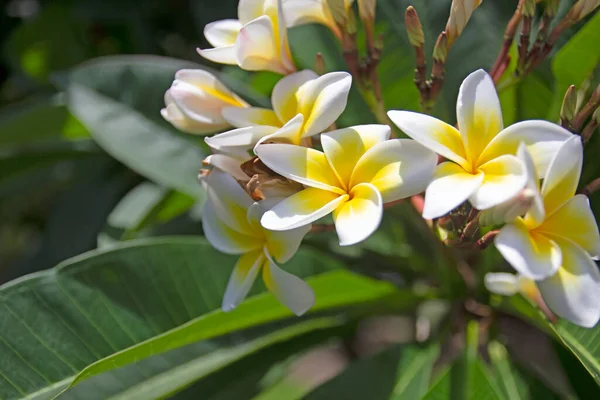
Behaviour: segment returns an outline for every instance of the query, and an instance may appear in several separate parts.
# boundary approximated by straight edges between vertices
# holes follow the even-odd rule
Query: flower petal
[[[319,23],[328,26],[333,25],[334,23],[328,8],[326,0],[283,0],[283,6],[288,27],[292,27],[312,23]]]
[[[383,203],[381,195],[375,186],[368,183],[362,183],[353,187],[350,193],[351,199],[342,204],[332,212],[337,233],[340,241],[341,246],[353,245],[366,239],[379,227],[383,213]]]
[[[406,111],[388,111],[389,118],[407,135],[429,149],[442,156],[461,165],[465,169],[470,169],[471,165],[467,162],[467,157],[460,132],[452,126],[436,118],[423,114]]]
[[[222,308],[225,312],[230,311],[237,307],[245,298],[252,287],[260,269],[265,260],[265,257],[262,249],[243,254],[237,262],[230,277],[224,296],[222,303]]]
[[[251,21],[242,27],[234,45],[237,62],[241,68],[250,71],[261,71],[266,70],[284,74],[288,73],[279,56],[278,47],[278,43],[275,42],[276,38],[272,21],[268,16],[264,15]]]
[[[175,81],[181,81],[191,85],[195,86],[214,98],[223,102],[223,106],[246,107],[250,106],[245,101],[230,90],[214,75],[211,73],[202,69],[183,69],[177,71],[175,75]]]
[[[208,42],[214,47],[222,47],[234,44],[237,36],[242,26],[239,20],[231,19],[226,19],[207,24],[204,29],[204,34]]]
[[[256,226],[262,230],[265,236],[266,244],[266,248],[276,261],[283,263],[287,262],[297,251],[305,235],[312,229],[310,224],[301,226],[301,227],[284,231],[272,231],[262,228],[260,221],[265,212],[269,210],[286,198],[269,198],[256,203],[248,209],[248,219],[251,224]]]
[[[480,154],[495,136],[502,131],[503,127],[502,113],[499,100],[493,80],[484,70],[480,69],[467,76],[461,85],[457,101],[457,116],[459,129],[469,156],[469,161],[474,162],[478,159]]]
[[[263,246],[263,241],[262,239],[239,232],[227,226],[224,222],[220,220],[211,201],[206,201],[203,207],[202,220],[203,232],[210,244],[218,250],[224,253],[231,254],[241,254],[252,250],[261,249]]]
[[[332,72],[321,76],[303,85],[297,92],[298,107],[298,111],[306,117],[303,137],[315,135],[325,131],[330,125],[334,123],[345,109],[352,81],[351,75],[346,72]]]
[[[437,155],[415,141],[408,139],[393,139],[376,144],[361,157],[355,167],[350,180],[350,188],[360,183],[370,183],[376,187],[381,194],[384,203],[408,197],[423,191],[430,182],[437,163]]]
[[[240,0],[238,4],[238,17],[242,24],[246,24],[251,21],[263,15],[264,13],[264,8],[265,0]]]
[[[267,288],[280,302],[294,313],[299,316],[303,314],[313,306],[315,302],[315,297],[314,292],[310,286],[300,278],[281,269],[277,265],[267,254],[263,269],[263,279]]]
[[[255,230],[250,226],[247,220],[247,210],[254,202],[238,183],[232,176],[218,169],[213,169],[205,179],[208,201],[212,202],[219,219],[231,228],[239,232],[252,236],[256,234]]]
[[[240,165],[250,157],[242,159],[226,154],[220,154],[212,154],[207,157],[203,160],[203,164],[207,164],[223,171],[232,175],[235,179],[242,180],[247,180],[248,176],[241,170]]]
[[[282,231],[297,228],[311,223],[327,215],[348,199],[348,194],[341,195],[324,190],[309,187],[287,198],[276,205],[264,214],[261,220],[261,225],[266,229],[277,231]]]
[[[513,223],[505,225],[500,231],[495,240],[495,245],[498,250],[512,267],[520,274],[531,279],[537,280],[546,278],[556,273],[562,261],[561,250],[557,244],[546,236],[533,231],[529,231],[526,226],[520,219]]]
[[[515,154],[520,144],[525,143],[534,161],[538,175],[541,177],[545,176],[549,163],[554,157],[559,147],[568,139],[573,136],[573,134],[556,124],[540,120],[531,120],[517,123],[508,127],[498,134],[488,145],[480,156],[478,162],[482,164],[504,154]]]
[[[581,247],[593,257],[600,257],[600,236],[596,220],[590,207],[589,200],[585,195],[576,195],[570,199],[553,213],[547,217],[545,221],[536,230],[550,235],[568,239]]]
[[[518,275],[510,273],[487,273],[484,278],[484,282],[486,289],[492,293],[501,295],[506,296],[511,296],[519,292]]]
[[[226,151],[231,148],[236,149],[242,149],[251,150],[259,140],[277,131],[276,127],[259,125],[231,130],[214,136],[209,138],[205,138],[205,142],[213,149]]]
[[[545,302],[551,310],[559,316],[566,319],[575,324],[589,328],[595,326],[600,318],[600,273],[597,266],[584,250],[575,244],[565,240],[559,241],[563,256],[562,266],[556,274],[545,280],[538,282],[540,292]]]
[[[301,133],[303,125],[304,118],[302,114],[298,114],[293,118],[288,121],[285,125],[277,130],[271,134],[262,138],[256,145],[257,147],[263,144],[272,143],[284,143],[297,145],[301,145]]]
[[[269,109],[254,107],[245,108],[235,107],[224,107],[221,111],[222,117],[232,125],[239,128],[248,127],[259,125],[271,126],[276,127],[280,127],[281,123],[274,112]]]
[[[236,54],[235,45],[228,45],[230,46],[217,47],[210,49],[203,49],[197,48],[198,54],[207,59],[213,62],[222,64],[233,65],[237,65],[237,59]]]
[[[517,157],[509,155],[503,155],[479,167],[479,170],[484,173],[484,178],[480,186],[469,198],[470,203],[476,208],[480,210],[484,210],[500,204],[514,197],[524,188],[527,181],[527,176],[524,165]]]
[[[425,199],[425,203],[423,211],[423,218],[430,219],[441,217],[460,205],[470,197],[480,186],[483,180],[483,173],[473,174],[468,173],[460,166],[452,162],[445,162],[438,165],[435,171],[433,179],[426,190]]]
[[[550,163],[542,185],[541,192],[546,213],[550,214],[574,195],[577,189],[582,168],[583,160],[583,148],[581,140],[578,136],[572,136],[561,145],[555,156]]]
[[[229,125],[226,121],[218,122],[211,119],[196,119],[188,118],[178,107],[175,103],[169,89],[165,94],[165,101],[166,107],[161,110],[161,116],[176,128],[184,132],[195,134],[206,134],[228,127]]]
[[[324,153],[310,148],[287,144],[266,144],[255,147],[255,152],[264,164],[277,173],[287,178],[305,185],[330,191],[340,194],[345,194],[344,190],[340,188],[340,183],[332,169],[329,165]]]
[[[328,161],[345,187],[349,189],[350,179],[353,171],[358,161],[363,155],[368,150],[377,144],[388,140],[390,135],[390,128],[386,125],[359,125],[326,133],[321,135],[321,144]]]
[[[304,84],[319,77],[319,75],[310,70],[303,70],[286,76],[277,82],[273,89],[271,101],[275,112],[279,119],[284,123],[292,119],[299,113],[298,108],[298,102],[296,96],[298,89]]]

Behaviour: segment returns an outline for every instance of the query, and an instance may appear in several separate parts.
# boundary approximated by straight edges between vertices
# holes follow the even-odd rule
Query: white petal
[[[470,203],[476,208],[480,210],[484,210],[500,204],[514,197],[524,188],[527,181],[527,175],[523,164],[517,157],[509,155],[503,155],[479,167],[479,171],[483,172],[484,178],[480,186],[469,198]]]
[[[297,251],[305,235],[312,229],[310,224],[297,228],[284,231],[272,231],[262,228],[260,221],[265,212],[267,212],[286,198],[269,198],[256,203],[248,209],[248,219],[251,224],[255,224],[263,230],[265,236],[266,242],[265,246],[269,253],[277,261],[283,263],[287,262]]]
[[[278,267],[272,259],[268,255],[263,268],[263,279],[267,288],[280,302],[294,313],[299,316],[303,314],[313,306],[315,302],[315,297],[314,292],[310,286],[300,278],[285,271]]]
[[[520,144],[525,143],[534,161],[538,175],[544,177],[549,164],[552,159],[563,142],[573,136],[573,134],[556,124],[540,120],[531,120],[517,123],[508,127],[498,134],[488,145],[479,158],[479,163],[482,164],[504,154],[515,154]]]
[[[377,189],[372,185],[367,183],[362,183],[352,188],[350,193],[351,199],[342,204],[334,210],[333,214],[336,230],[342,247],[358,243],[366,239],[379,227],[383,213],[383,203],[381,195]]]
[[[348,188],[350,183],[350,179],[353,171],[358,161],[367,151],[377,144],[388,140],[390,135],[390,128],[386,125],[360,125],[329,132],[321,135],[321,144],[325,154],[329,163],[334,169],[341,182]]]
[[[438,165],[433,178],[426,190],[425,199],[425,203],[423,211],[423,218],[430,219],[441,217],[460,205],[479,188],[483,180],[483,174],[470,174],[464,171],[462,167],[452,162],[445,162]]]
[[[193,121],[198,124],[211,125],[215,127],[226,127],[230,124],[221,117],[221,110],[224,105],[222,102],[217,100],[208,93],[197,87],[181,81],[175,81],[173,85],[168,91],[168,95],[177,106],[178,110],[184,115],[184,117]]]
[[[537,282],[540,292],[545,302],[551,310],[559,316],[566,319],[575,324],[588,328],[594,327],[600,318],[600,274],[598,267],[588,255],[576,244],[565,241],[559,241],[563,254],[563,265],[555,275],[543,281]]]
[[[235,45],[228,45],[230,46],[217,47],[210,49],[203,49],[197,48],[197,52],[203,57],[213,62],[222,64],[233,65],[237,65],[237,59],[236,54]]]
[[[184,132],[194,134],[206,134],[228,126],[227,122],[219,123],[214,123],[212,120],[200,121],[189,118],[185,116],[175,103],[171,95],[170,90],[165,93],[165,99],[166,107],[161,110],[161,116],[175,127]]]
[[[499,100],[493,80],[484,70],[480,69],[467,76],[461,85],[457,101],[457,116],[459,129],[468,152],[472,157],[473,161],[477,159],[486,146],[495,136],[503,130],[502,113]]]
[[[301,145],[301,135],[303,124],[304,118],[302,114],[299,114],[287,122],[284,126],[280,128],[271,134],[262,138],[257,144],[256,146],[260,146],[261,144],[274,143],[284,143],[297,145]]]
[[[332,72],[321,76],[303,85],[297,93],[298,109],[305,117],[305,131],[303,137],[311,136],[322,132],[335,122],[344,110],[346,106],[348,96],[352,82],[352,78],[350,74],[346,72]]]
[[[265,0],[240,0],[238,4],[238,17],[242,24],[246,24],[251,21],[263,15],[264,13],[264,8]]]
[[[208,200],[212,202],[219,219],[231,228],[239,232],[252,236],[256,234],[255,230],[248,224],[247,217],[247,210],[254,202],[250,197],[232,176],[218,169],[213,169],[207,177],[202,181],[206,183]]]
[[[245,108],[235,107],[224,107],[221,111],[223,118],[232,125],[239,128],[261,125],[266,126],[281,127],[281,123],[273,111],[269,109],[254,107]]]
[[[526,277],[536,280],[544,279],[556,273],[562,261],[561,250],[555,242],[544,235],[528,230],[526,226],[519,220],[514,223],[508,224],[503,227],[495,239],[495,245],[498,250],[513,268],[519,273]]]
[[[436,118],[423,114],[406,111],[388,111],[389,118],[407,135],[429,149],[446,158],[457,163],[466,169],[472,167],[467,161],[467,157],[460,132],[452,126]]]
[[[518,276],[514,274],[508,273],[487,273],[484,278],[484,283],[487,290],[495,294],[506,296],[511,296],[519,292]]]
[[[340,188],[340,183],[329,164],[324,153],[310,148],[287,144],[264,144],[256,147],[255,152],[262,162],[272,170],[287,178],[305,185],[330,191],[340,194],[345,194],[344,190]]]
[[[231,148],[251,150],[259,140],[277,131],[277,127],[267,126],[253,126],[249,127],[236,129],[219,134],[209,138],[205,138],[205,142],[211,147],[217,150],[226,150]]]
[[[283,7],[288,27],[292,27],[312,23],[318,23],[326,25],[330,25],[334,22],[328,9],[327,0],[283,0]]]
[[[352,174],[350,187],[363,182],[373,184],[381,194],[384,202],[389,202],[408,197],[424,191],[427,186],[431,181],[437,162],[437,155],[415,141],[408,139],[393,139],[376,144],[363,155],[357,163]]]
[[[301,227],[309,224],[327,215],[348,199],[348,194],[340,195],[324,190],[309,187],[287,198],[276,205],[264,214],[261,220],[262,226],[266,229],[277,231],[283,231]]]
[[[585,195],[577,195],[571,198],[553,213],[546,217],[545,221],[536,229],[540,232],[543,232],[554,237],[560,237],[565,238],[575,243],[581,247],[593,257],[596,258],[600,257],[600,236],[596,220],[590,207],[589,200]]]
[[[319,75],[310,70],[303,70],[286,76],[277,82],[273,89],[272,96],[272,103],[275,113],[281,121],[286,122],[295,117],[298,113],[298,104],[296,94],[299,88],[304,84],[319,77]]]
[[[560,146],[555,156],[550,163],[542,185],[541,192],[546,213],[550,214],[574,195],[578,185],[583,163],[583,148],[581,140],[578,136],[572,136]]]
[[[177,71],[175,75],[175,80],[184,82],[197,87],[208,93],[213,97],[223,102],[224,106],[246,107],[249,106],[246,102],[229,89],[213,74],[203,69],[183,69]]]
[[[241,170],[240,165],[250,157],[248,157],[245,159],[241,159],[225,154],[212,154],[205,158],[203,162],[230,174],[235,178],[239,180],[247,180],[248,176]]]
[[[232,45],[234,44],[237,36],[242,26],[239,20],[231,19],[224,20],[216,21],[206,25],[204,29],[204,34],[208,42],[214,47],[220,47]]]
[[[252,287],[260,269],[265,260],[265,257],[262,249],[249,252],[242,255],[236,264],[228,283],[224,296],[222,304],[222,308],[225,312],[230,311],[237,307],[245,298]]]
[[[224,253],[231,254],[241,254],[253,250],[259,249],[263,247],[263,241],[259,238],[254,237],[237,231],[227,226],[224,222],[220,220],[211,201],[206,201],[203,207],[202,218],[202,223],[204,234],[209,243],[218,250]]]
[[[295,65],[293,61],[288,41],[286,20],[284,15],[284,11],[282,5],[282,0],[276,0],[277,14],[277,19],[276,26],[278,27],[279,35],[279,44],[280,58],[283,65],[287,73],[295,72],[297,70]],[[274,13],[268,10],[267,11],[270,15],[274,15]]]
[[[268,16],[264,15],[251,21],[242,27],[234,45],[237,62],[239,66],[243,69],[251,71],[261,71],[266,70],[284,74],[288,73],[279,57],[278,52],[278,43],[275,42],[274,28],[271,20]]]

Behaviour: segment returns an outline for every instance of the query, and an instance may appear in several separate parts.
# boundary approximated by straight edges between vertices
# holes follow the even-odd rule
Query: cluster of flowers
[[[286,75],[274,86],[271,109],[251,107],[205,70],[180,70],[165,97],[164,117],[180,130],[200,134],[235,128],[205,139],[214,152],[204,162],[213,168],[201,179],[208,196],[203,215],[203,229],[208,240],[222,253],[241,254],[224,295],[223,310],[233,309],[244,299],[260,271],[267,288],[287,307],[300,316],[314,304],[314,293],[304,281],[278,267],[294,255],[312,223],[331,213],[341,245],[351,245],[367,239],[379,226],[385,204],[425,192],[424,219],[441,218],[466,201],[481,212],[481,225],[502,225],[494,244],[519,275],[490,274],[485,282],[490,290],[510,295],[522,278],[535,281],[546,303],[556,314],[582,326],[594,326],[600,317],[600,274],[592,258],[600,256],[600,236],[586,196],[576,194],[584,151],[579,137],[548,121],[523,121],[504,129],[500,104],[492,79],[482,69],[471,73],[462,83],[457,102],[458,129],[431,116],[407,111],[389,111],[388,116],[410,139],[390,139],[389,125],[362,125],[330,131],[345,107],[353,78],[346,71],[320,75],[308,70],[295,72],[287,41],[287,26],[316,21],[336,29],[326,1],[240,0],[237,20],[218,21],[206,26],[205,35],[214,48],[198,52],[212,61],[236,65],[248,70],[270,70]]]

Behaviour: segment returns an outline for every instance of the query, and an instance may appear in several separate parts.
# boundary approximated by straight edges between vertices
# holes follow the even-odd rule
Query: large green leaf
[[[411,345],[403,347],[397,373],[397,379],[390,400],[406,400],[419,399],[423,397],[428,389],[431,377],[433,366],[439,354],[439,347],[436,343],[428,346]]]
[[[205,154],[195,137],[176,132],[160,115],[160,110],[164,105],[163,95],[170,85],[177,70],[184,68],[200,68],[199,64],[155,56],[117,56],[98,59],[84,64],[73,70],[69,77],[68,94],[68,105],[70,110],[90,131],[95,141],[111,155],[135,171],[164,186],[176,189],[195,197],[201,196],[202,191],[197,182],[197,173]]]
[[[553,120],[557,119],[564,95],[567,89],[571,85],[575,85],[579,88],[584,81],[589,78],[594,70],[600,62],[600,53],[598,50],[598,44],[600,40],[600,13],[597,13],[555,54],[552,60],[552,71],[556,80],[553,99],[547,115],[548,119]]]
[[[100,372],[110,372],[114,378],[97,381],[96,385],[114,386],[116,378],[121,388],[133,385],[144,379],[143,372],[150,375],[164,371],[164,361],[144,364],[144,369],[124,369],[122,373],[113,369],[202,340],[202,352],[211,346],[207,339],[264,323],[290,317],[291,313],[282,306],[269,294],[260,295],[244,303],[235,311],[227,314],[217,310],[235,258],[215,252],[203,239],[189,237],[133,241],[108,251],[94,251],[65,262],[53,269],[8,283],[0,289],[0,344],[3,356],[0,360],[0,398],[11,399],[29,395],[33,398],[48,398],[68,386],[82,369],[91,364],[79,377],[78,382]],[[310,282],[317,295],[316,310],[377,299],[395,292],[389,284],[377,282],[342,271],[338,271],[315,278]],[[301,277],[339,268],[339,264],[319,253],[300,251],[285,267]]]
[[[503,399],[498,388],[494,386],[486,367],[481,360],[477,359],[468,367],[468,379],[464,388],[466,395],[462,400],[499,400]],[[456,398],[451,396],[451,387],[453,383],[452,378],[452,368],[456,367],[455,363],[449,370],[445,371],[431,387],[421,400],[445,400],[454,399]],[[458,399],[462,398],[456,397]]]

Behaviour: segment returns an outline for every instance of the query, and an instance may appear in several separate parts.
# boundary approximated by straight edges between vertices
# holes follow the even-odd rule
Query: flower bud
[[[347,1],[343,0],[326,0],[329,10],[333,19],[338,25],[345,26],[347,21],[348,11],[349,7],[346,6]]]
[[[561,108],[560,113],[560,120],[566,122],[570,122],[574,118],[577,111],[577,91],[574,85],[571,85],[566,92],[564,98]]]
[[[358,0],[358,5],[360,18],[364,21],[374,21],[375,19],[376,0]]]
[[[161,115],[178,129],[188,133],[197,134],[204,134],[220,130],[231,126],[221,115],[221,110],[225,107],[248,107],[247,103],[232,92],[213,75],[206,71],[199,69],[185,69],[177,72],[173,84],[167,91],[164,98],[166,107],[161,110]]]
[[[450,14],[445,30],[448,36],[448,45],[450,45],[460,36],[473,12],[477,7],[481,4],[482,0],[453,0],[452,2]]]
[[[433,53],[433,57],[434,61],[442,64],[446,61],[448,50],[448,41],[446,32],[442,32],[439,36],[434,47]]]
[[[415,47],[422,47],[424,44],[424,35],[421,23],[417,13],[413,6],[409,6],[406,10],[405,17],[405,24],[409,39],[410,43]]]
[[[573,23],[578,22],[589,14],[596,8],[600,5],[600,0],[580,0],[575,3],[571,9],[568,14]]]
[[[535,15],[536,7],[536,0],[525,0],[522,10],[522,15],[525,17],[531,18]]]
[[[553,18],[557,14],[560,1],[561,0],[546,0],[546,5],[544,11],[545,16],[549,18]]]

